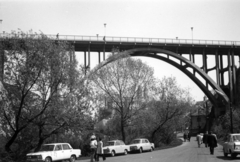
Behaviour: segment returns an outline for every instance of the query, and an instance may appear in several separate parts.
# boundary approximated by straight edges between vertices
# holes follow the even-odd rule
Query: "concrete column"
[[[100,65],[101,59],[101,55],[99,50],[98,55],[98,61]]]
[[[232,71],[232,78],[233,86],[232,84],[233,88],[232,86],[233,90],[233,102],[234,102],[236,97],[234,96],[237,96],[237,88],[236,84],[237,84],[236,78],[236,74],[235,61],[234,55],[234,51],[233,49],[231,55],[232,65],[232,69],[231,67]]]
[[[103,61],[105,61],[105,45],[104,43],[103,54]]]
[[[88,47],[88,67],[90,71],[90,44]]]
[[[216,69],[216,80],[218,85],[220,85],[220,80],[219,67],[219,61],[218,50],[216,50],[215,55]]]
[[[202,57],[203,61],[203,69],[206,74],[208,73],[207,66],[207,56],[205,52],[205,49],[203,49],[203,59]],[[206,87],[208,90],[208,83],[206,80]]]
[[[229,83],[230,97],[230,102],[234,101],[233,100],[233,86],[232,77],[233,79],[232,74],[233,76],[232,69],[232,65],[231,54],[231,50],[228,51],[228,57],[227,55],[228,61],[228,69],[229,79]]]
[[[221,70],[220,74],[221,80],[220,78],[221,84],[220,82],[221,86],[223,86],[225,85],[224,81],[224,77],[223,64],[223,55],[220,55],[220,68]]]
[[[85,76],[86,74],[86,67],[87,69],[86,60],[86,51],[84,51],[84,66]]]

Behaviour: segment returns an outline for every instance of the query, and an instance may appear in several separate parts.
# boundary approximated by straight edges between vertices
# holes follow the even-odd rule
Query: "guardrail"
[[[150,44],[155,43],[174,44],[184,44],[203,45],[212,45],[225,46],[223,45],[232,46],[240,46],[240,41],[235,41],[215,40],[207,40],[187,39],[181,39],[161,38],[151,38],[131,37],[121,37],[105,36],[107,37],[101,36],[91,36],[71,35],[56,35],[46,34],[46,36],[52,39],[66,40],[69,41],[90,41],[105,42],[103,41],[110,42],[120,42],[125,43],[123,42],[132,43],[148,43]],[[35,34],[27,34],[29,35],[24,34],[24,35],[12,33],[11,34],[7,33],[1,33],[0,36],[0,38],[13,37],[23,37],[32,36],[37,38],[41,35]]]

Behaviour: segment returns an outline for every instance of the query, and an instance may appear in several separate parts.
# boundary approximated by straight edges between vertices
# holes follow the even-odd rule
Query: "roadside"
[[[178,133],[177,135],[177,139],[168,145],[166,145],[159,147],[155,148],[155,150],[159,150],[168,149],[179,146],[183,144],[183,133]],[[84,156],[86,157],[81,157],[76,160],[83,160],[91,158],[88,156]]]

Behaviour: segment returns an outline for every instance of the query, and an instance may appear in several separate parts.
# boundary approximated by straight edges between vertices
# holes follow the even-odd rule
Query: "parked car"
[[[136,152],[136,151],[140,153],[142,153],[144,151],[153,151],[155,147],[154,144],[155,143],[150,143],[148,139],[144,138],[136,138],[138,139],[134,139],[129,146],[130,148],[130,152]]]
[[[229,134],[227,137],[227,139],[225,143],[223,145],[223,152],[225,157],[229,156],[227,155],[230,154],[232,158],[235,158],[239,153],[240,155],[240,134]]]
[[[115,156],[115,154],[124,154],[124,155],[128,154],[129,150],[129,146],[125,145],[125,143],[123,141],[119,140],[110,140],[112,141],[108,141],[106,145],[106,146],[103,147],[103,150],[104,154],[108,155]]]
[[[27,161],[30,162],[48,162],[64,160],[70,160],[70,162],[75,162],[75,161],[81,154],[81,150],[79,149],[73,149],[70,144],[66,143],[54,143],[50,144],[46,144],[42,145],[42,146],[38,152],[32,153],[28,153],[27,156]]]

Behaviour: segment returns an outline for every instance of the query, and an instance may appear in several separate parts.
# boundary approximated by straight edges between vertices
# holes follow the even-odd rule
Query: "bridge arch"
[[[220,86],[211,79],[205,72],[192,62],[188,60],[182,56],[176,53],[164,49],[152,48],[134,48],[136,49],[132,49],[121,52],[118,53],[109,57],[109,58],[102,62],[93,69],[86,77],[88,77],[93,74],[94,74],[94,72],[106,65],[110,63],[119,59],[120,59],[133,56],[140,56],[149,57],[164,61],[168,63],[177,68],[189,77],[205,94],[211,102],[213,105],[215,112],[215,116],[217,116],[224,113],[226,109],[226,108],[229,104],[229,99],[228,97],[220,87]],[[206,82],[206,85],[201,82],[195,75],[196,73],[202,77]],[[217,95],[215,95],[209,90],[207,85],[210,85],[212,89],[216,92]],[[180,61],[180,64],[175,61],[170,59],[170,57],[174,58]],[[191,68],[194,72],[192,73],[186,68]],[[165,58],[162,54],[166,54]]]

